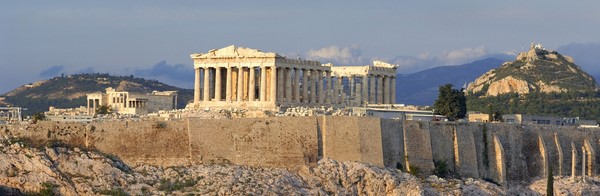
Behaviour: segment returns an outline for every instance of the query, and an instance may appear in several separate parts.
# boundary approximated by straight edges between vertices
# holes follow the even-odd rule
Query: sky
[[[299,57],[339,65],[365,65],[374,60],[381,60],[400,65],[397,73],[408,74],[438,66],[457,65],[488,57],[509,57],[528,48],[531,41],[540,42],[547,48],[573,56],[580,66],[593,75],[600,75],[600,35],[600,1],[590,0],[562,1],[555,0],[497,1],[454,0],[406,1],[290,1],[286,0],[272,1],[151,1],[60,1],[5,1],[0,8],[0,93],[4,93],[22,85],[64,74],[87,73],[97,72],[151,78],[184,88],[193,87],[193,69],[189,54],[198,53],[233,45],[258,49],[294,58]]]

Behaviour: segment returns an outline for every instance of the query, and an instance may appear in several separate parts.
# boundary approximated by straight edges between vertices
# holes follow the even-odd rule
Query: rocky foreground
[[[306,167],[294,172],[284,169],[251,167],[232,165],[197,165],[185,167],[172,167],[166,168],[144,165],[131,168],[115,157],[97,152],[67,147],[29,147],[27,143],[12,139],[2,139],[0,143],[0,195],[16,195],[33,194],[50,195],[54,194],[65,195],[244,195],[453,195],[502,195],[513,194],[538,195],[546,193],[546,180],[542,179],[527,183],[520,183],[503,186],[481,180],[467,179],[444,179],[433,176],[424,179],[393,169],[386,169],[355,162],[340,162],[329,159],[322,159],[315,168]],[[566,177],[555,177],[555,194],[560,195],[600,195],[600,178],[589,178],[586,183],[570,180]]]

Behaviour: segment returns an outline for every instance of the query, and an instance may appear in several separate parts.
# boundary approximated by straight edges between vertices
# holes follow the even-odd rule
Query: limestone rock
[[[130,168],[118,160],[95,152],[77,148],[49,147],[42,149],[32,148],[20,143],[10,144],[9,140],[0,139],[0,143],[4,144],[0,149],[0,169],[6,172],[0,172],[0,194],[19,194],[23,192],[36,192],[48,188],[47,184],[57,185],[52,190],[59,195],[102,195],[120,193],[126,193],[130,195],[184,195],[188,194],[201,195],[494,195],[523,194],[530,195],[543,194],[545,190],[545,179],[535,180],[531,183],[519,182],[504,187],[478,179],[445,179],[434,176],[421,179],[395,169],[383,168],[356,162],[341,162],[330,159],[321,159],[315,167],[303,167],[294,172],[286,169],[254,167],[231,165],[195,165],[183,167],[169,167],[165,168],[142,164],[134,168]],[[590,176],[586,183],[557,177],[555,184],[557,195],[597,195],[600,191],[600,178]]]
[[[514,92],[521,94],[526,94],[530,92],[530,88],[529,84],[525,81],[523,80],[517,79],[511,76],[508,76],[490,84],[487,92],[486,95],[491,96],[496,96],[500,94],[502,94]]]
[[[594,92],[600,89],[594,78],[584,71],[578,66],[574,64],[573,58],[562,55],[555,51],[549,51],[545,49],[538,44],[531,47],[529,51],[520,53],[513,62],[506,62],[499,67],[491,70],[479,77],[467,87],[467,93],[484,97],[493,96],[509,93],[526,94],[534,92],[550,93],[575,92]]]

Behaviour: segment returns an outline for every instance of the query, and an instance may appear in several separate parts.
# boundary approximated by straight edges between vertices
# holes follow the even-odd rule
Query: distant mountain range
[[[450,83],[454,85],[454,88],[462,88],[464,84],[474,81],[476,78],[492,69],[499,67],[507,59],[489,58],[484,59],[461,65],[437,67],[411,74],[398,74],[396,83],[397,103],[416,105],[432,105],[437,98],[439,86]]]

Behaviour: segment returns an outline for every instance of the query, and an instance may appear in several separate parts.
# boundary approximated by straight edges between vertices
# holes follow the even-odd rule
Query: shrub
[[[176,180],[173,182],[169,181],[171,180],[162,179],[160,182],[158,189],[160,191],[164,191],[168,194],[174,191],[178,191],[183,189],[187,187],[190,187],[196,185],[197,181],[193,179],[186,179],[182,181],[178,180]]]
[[[402,163],[398,162],[396,164],[396,169],[401,170],[399,171],[404,171],[404,167],[403,167]]]
[[[409,173],[414,176],[419,176],[420,172],[420,168],[416,166],[409,166]]]
[[[98,193],[102,195],[119,196],[126,196],[130,195],[123,190],[124,189],[118,188],[117,189],[107,190],[101,190],[96,193]]]
[[[27,193],[24,195],[39,196],[52,196],[59,195],[55,193],[54,190],[54,189],[58,186],[50,182],[43,182],[42,184],[41,182],[42,189],[39,190],[39,192],[33,192]]]
[[[434,174],[439,177],[445,178],[449,171],[448,165],[447,164],[445,160],[441,160],[439,161],[434,161],[434,163],[435,169]]]
[[[167,127],[167,124],[164,122],[157,122],[151,126],[154,128],[157,129],[163,129]]]

